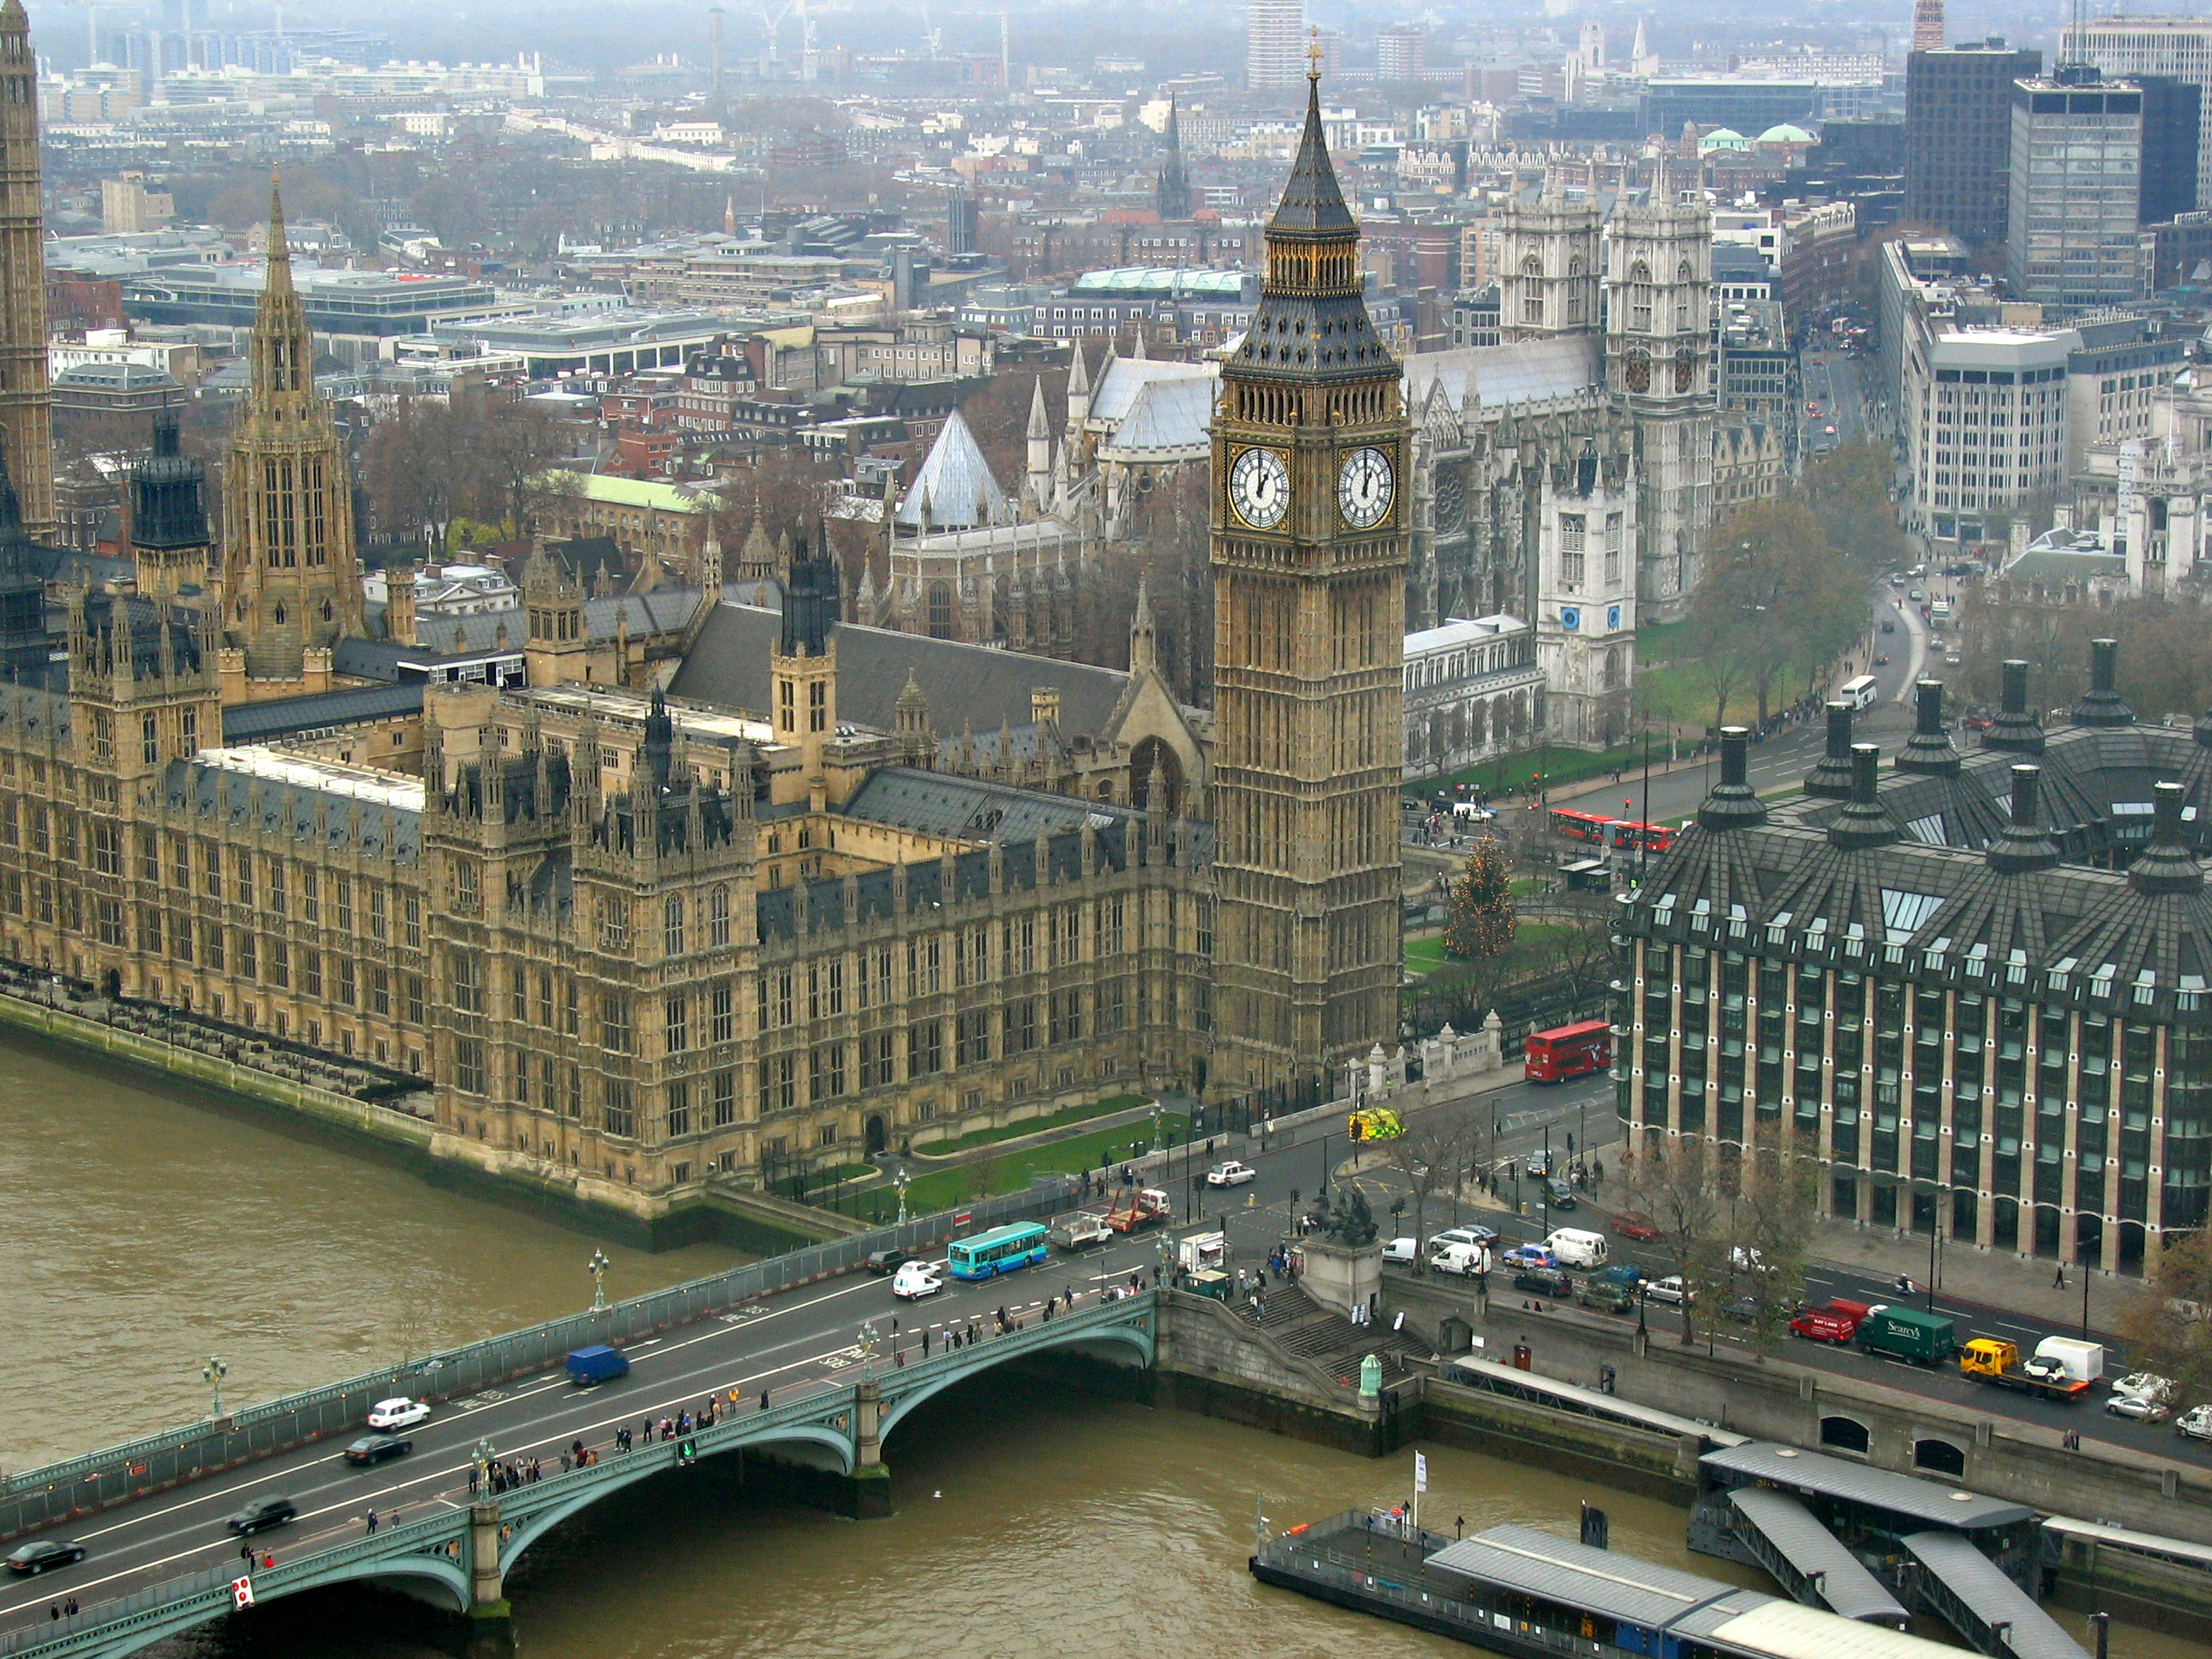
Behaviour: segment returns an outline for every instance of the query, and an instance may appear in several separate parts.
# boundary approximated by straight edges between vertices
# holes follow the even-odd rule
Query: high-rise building
[[[2142,225],[2169,222],[2197,206],[2197,167],[2203,143],[2203,107],[2207,90],[2204,86],[2168,76],[2141,75],[2133,77],[2142,94],[2142,141],[2139,217]]]
[[[1254,88],[1295,85],[1304,68],[1304,9],[1303,0],[1249,0],[1247,8],[1247,85]]]
[[[2109,76],[2165,76],[2200,88],[2199,131],[2192,207],[2212,204],[2212,16],[2129,17],[2115,15],[2098,18],[2063,30],[2057,62],[2090,64]]]
[[[55,527],[37,100],[37,67],[21,0],[6,0],[0,6],[0,451],[20,503],[21,525],[33,540],[50,537]]]
[[[1408,561],[1407,429],[1397,362],[1374,328],[1364,301],[1358,225],[1342,195],[1324,143],[1316,70],[1310,73],[1304,130],[1290,181],[1268,226],[1262,294],[1242,345],[1224,364],[1212,441],[1216,749],[1213,775],[1219,892],[1217,1054],[1231,1087],[1314,1080],[1396,1031],[1401,867],[1396,803],[1402,760],[1404,594]]]
[[[1915,0],[1911,48],[1915,52],[1941,50],[1945,43],[1946,22],[1944,0]]]
[[[223,625],[226,646],[241,651],[247,679],[284,684],[314,678],[312,653],[326,669],[328,651],[340,637],[360,630],[362,602],[347,467],[329,404],[315,392],[313,340],[294,282],[280,197],[273,181],[266,279],[249,348],[252,387],[230,446],[225,472]]]
[[[2041,72],[2041,54],[2033,49],[2009,49],[2001,37],[1981,42],[1911,52],[1907,67],[1905,176],[1906,222],[1948,232],[1971,244],[1995,244],[2005,237],[2010,148],[2010,103],[2014,82]]]
[[[2006,272],[2016,296],[2051,305],[2094,307],[2124,302],[2140,297],[2142,281],[2137,245],[2142,185],[2143,94],[2131,81],[2104,81],[2094,68],[2065,65],[2053,76],[2016,82],[2012,93]]]
[[[1376,80],[1384,82],[1404,82],[1419,81],[1425,76],[1427,31],[1418,24],[1399,23],[1381,30],[1376,36]]]

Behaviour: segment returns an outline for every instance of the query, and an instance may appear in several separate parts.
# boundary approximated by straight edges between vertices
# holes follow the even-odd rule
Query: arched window
[[[1867,1454],[1870,1446],[1870,1433],[1866,1425],[1852,1418],[1838,1415],[1822,1416],[1820,1425],[1820,1443],[1822,1447],[1863,1455]]]
[[[1916,1468],[1951,1477],[1964,1477],[1966,1457],[1963,1449],[1948,1441],[1933,1438],[1924,1438],[1915,1441],[1913,1461]]]

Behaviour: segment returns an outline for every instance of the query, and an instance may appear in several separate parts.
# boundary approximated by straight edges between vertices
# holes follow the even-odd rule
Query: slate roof
[[[222,714],[222,741],[227,746],[268,743],[308,732],[422,713],[428,681],[410,680],[226,707]]]
[[[1003,843],[1033,842],[1039,835],[1059,835],[1089,825],[1099,830],[1142,817],[1125,807],[933,771],[891,766],[873,771],[842,810],[846,816],[944,837]]]
[[[163,774],[163,787],[173,809],[188,810],[210,824],[247,827],[257,813],[264,830],[288,830],[296,839],[318,841],[411,863],[420,853],[420,812],[365,799],[341,790],[278,781],[199,760],[181,758],[171,761]]]
[[[1572,336],[1413,355],[1405,360],[1404,370],[1409,408],[1424,408],[1432,384],[1441,383],[1449,403],[1456,410],[1500,408],[1519,403],[1549,401],[1588,397],[1602,386],[1598,340],[1593,336]]]
[[[1150,392],[1176,385],[1206,384],[1210,411],[1211,387],[1218,380],[1218,367],[1212,363],[1191,363],[1151,358],[1122,358],[1115,355],[1103,366],[1086,413],[1086,422],[1117,428],[1125,423]]]
[[[1206,452],[1218,380],[1210,376],[1153,380],[1142,386],[1127,416],[1101,446],[1103,452],[1139,452],[1171,455],[1194,456]]]
[[[1796,795],[1747,821],[1700,822],[1684,832],[1623,908],[1625,932],[1652,939],[1752,950],[1771,957],[1819,963],[2056,1003],[2126,1008],[2133,1017],[2212,1020],[2212,900],[2196,860],[2212,845],[2212,723],[2197,730],[2141,726],[2067,726],[2043,734],[2040,752],[1969,751],[1953,776],[1884,770],[1871,812],[1832,799]],[[2011,809],[2011,766],[2026,762],[2041,767],[2041,824],[2065,861],[2040,869],[2008,868],[2001,836]],[[2153,846],[2155,786],[2177,784],[2185,801],[2169,850]],[[1830,835],[1852,812],[1871,839]]]
[[[1046,686],[1060,691],[1060,728],[1066,737],[1103,734],[1129,681],[1127,672],[870,627],[841,623],[836,631],[838,720],[886,732],[896,729],[896,703],[910,672],[928,704],[932,726],[940,736],[967,727],[979,732],[1031,724],[1030,691]],[[670,694],[695,703],[765,714],[769,707],[771,655],[781,620],[775,611],[724,602],[711,614],[669,687]]]
[[[1323,235],[1356,231],[1357,222],[1344,198],[1328,154],[1319,102],[1317,77],[1310,76],[1308,104],[1299,147],[1287,185],[1267,224],[1267,231]]]

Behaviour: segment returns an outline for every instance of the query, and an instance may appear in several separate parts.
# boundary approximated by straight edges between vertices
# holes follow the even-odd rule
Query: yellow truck
[[[2057,1361],[2039,1357],[2023,1361],[2016,1345],[2009,1340],[1977,1337],[1966,1342],[1960,1351],[1960,1372],[1990,1385],[2065,1402],[2077,1401],[2088,1391],[2088,1382],[2073,1376]]]

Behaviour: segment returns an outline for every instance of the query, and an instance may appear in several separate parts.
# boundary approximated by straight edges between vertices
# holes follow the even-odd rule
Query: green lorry
[[[1929,1365],[1948,1361],[1959,1349],[1956,1324],[1949,1317],[1903,1306],[1886,1306],[1875,1309],[1859,1325],[1856,1341],[1868,1352]]]

